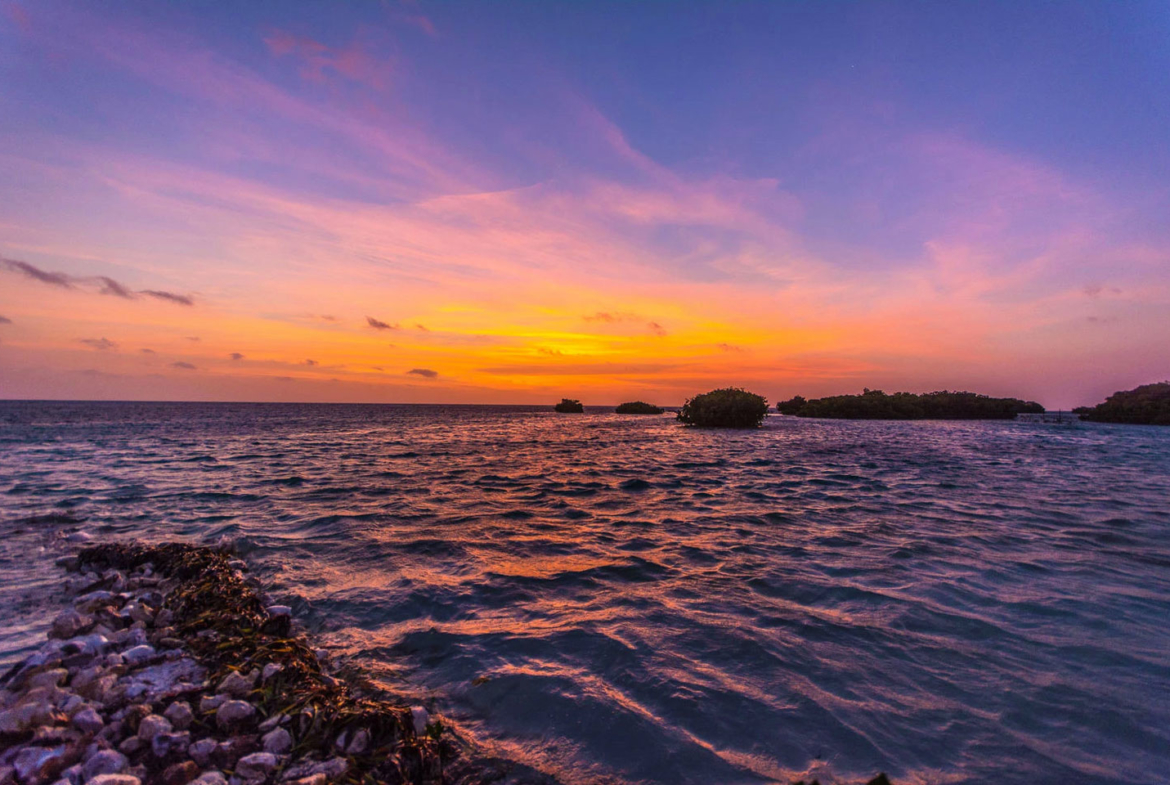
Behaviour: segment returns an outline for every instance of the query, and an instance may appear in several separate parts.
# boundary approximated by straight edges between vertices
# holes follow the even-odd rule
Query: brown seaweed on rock
[[[416,735],[410,708],[357,693],[349,684],[327,674],[303,637],[290,633],[288,616],[269,616],[260,593],[232,565],[229,551],[179,543],[156,545],[115,543],[89,547],[79,552],[79,566],[128,570],[147,564],[174,583],[163,604],[174,613],[174,627],[199,662],[207,669],[213,686],[233,672],[243,674],[268,668],[275,672],[245,697],[265,719],[280,714],[290,717],[296,741],[294,752],[299,757],[315,753],[323,759],[337,754],[341,745],[350,764],[341,782],[443,783],[442,755],[450,751],[442,740]],[[351,743],[338,745],[339,739],[349,739]],[[363,744],[352,743],[360,734]]]

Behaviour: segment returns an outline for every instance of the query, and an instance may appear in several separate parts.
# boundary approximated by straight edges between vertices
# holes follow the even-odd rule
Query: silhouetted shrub
[[[767,400],[762,397],[738,388],[725,388],[698,395],[686,402],[678,414],[677,419],[687,425],[706,427],[751,428],[758,427],[767,414],[768,408]]]
[[[799,411],[807,402],[804,397],[797,395],[787,401],[779,402],[776,405],[777,411],[782,414],[792,415],[796,415]]]
[[[1128,391],[1118,391],[1108,397],[1106,401],[1091,408],[1086,408],[1083,418],[1089,421],[1137,424],[1170,425],[1170,381],[1143,385]]]
[[[995,398],[974,393],[942,391],[920,394],[900,392],[889,395],[879,390],[865,389],[861,395],[844,395],[808,400],[799,396],[777,403],[777,410],[784,414],[816,418],[902,420],[939,419],[949,420],[1012,419],[1021,413],[1044,413],[1044,407],[1037,403],[1013,398]]]
[[[570,399],[564,398],[561,402],[555,405],[555,411],[561,413],[583,413],[584,409],[580,401],[575,399]]]
[[[642,414],[659,415],[663,413],[664,409],[655,405],[640,401],[622,403],[614,410],[619,414]]]

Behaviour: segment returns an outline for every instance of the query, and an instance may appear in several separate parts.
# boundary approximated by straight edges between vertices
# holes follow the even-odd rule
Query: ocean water
[[[565,783],[759,783],[808,776],[851,783],[884,770],[898,783],[1164,783],[1170,780],[1170,429],[1089,424],[832,422],[773,417],[757,432],[686,430],[668,416],[568,415],[521,407],[26,403],[0,402],[0,651],[13,660],[44,632],[60,575],[50,564],[74,536],[236,541],[269,589],[331,648],[355,658],[391,690],[432,705],[487,751],[525,763]]]

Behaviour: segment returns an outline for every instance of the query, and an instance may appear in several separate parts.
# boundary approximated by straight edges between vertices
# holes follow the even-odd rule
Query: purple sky
[[[771,398],[883,389],[961,388],[1033,398],[1053,408],[1095,402],[1111,391],[1170,376],[1170,6],[1165,3],[289,3],[77,4],[0,0],[0,397],[515,402],[544,402],[568,394],[596,404],[638,397],[670,404],[712,386],[744,385]]]

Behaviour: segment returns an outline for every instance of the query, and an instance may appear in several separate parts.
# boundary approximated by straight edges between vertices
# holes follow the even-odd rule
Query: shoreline
[[[430,784],[496,781],[554,782],[546,777],[524,777],[526,766],[480,757],[425,708],[394,700],[350,668],[311,648],[307,636],[296,630],[289,607],[268,605],[258,586],[244,576],[248,566],[225,549],[180,543],[154,545],[122,542],[83,547],[78,554],[59,557],[55,564],[67,572],[63,585],[71,603],[52,620],[47,642],[0,675],[0,782],[4,785],[257,785],[268,782],[314,785],[367,782]]]
[[[247,577],[248,565],[226,548],[175,542],[151,545],[125,541],[82,547],[77,554],[58,557],[54,565],[64,571],[65,608],[52,618],[45,641],[31,654],[0,673],[0,785],[312,785],[372,783],[424,785],[557,785],[558,780],[520,762],[486,756],[424,707],[398,700],[365,678],[361,671],[313,648],[286,606],[268,604],[257,582]],[[865,785],[891,785],[883,773]]]

